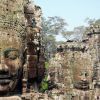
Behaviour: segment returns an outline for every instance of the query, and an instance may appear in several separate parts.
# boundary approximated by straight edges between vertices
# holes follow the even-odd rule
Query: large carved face
[[[22,68],[21,53],[21,49],[20,51],[21,46],[21,42],[19,38],[15,33],[11,33],[3,32],[1,30],[0,35],[0,94],[5,93],[9,93],[15,90],[16,85],[17,86],[21,73]]]
[[[84,53],[77,53],[76,52],[74,61],[73,66],[74,66],[73,71],[74,86],[74,87],[78,89],[86,90],[89,89],[90,83],[91,83],[92,75],[92,65],[91,58],[88,54]]]

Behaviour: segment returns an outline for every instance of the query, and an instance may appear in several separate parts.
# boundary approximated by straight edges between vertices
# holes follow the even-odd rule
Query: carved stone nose
[[[4,70],[5,71],[9,70],[8,69],[7,65],[5,64],[0,64],[0,71]]]
[[[88,80],[84,77],[83,79],[82,77],[82,81],[84,81],[84,82]]]
[[[0,71],[3,71],[1,70],[7,71],[8,69],[8,67],[5,63],[3,57],[0,62]]]

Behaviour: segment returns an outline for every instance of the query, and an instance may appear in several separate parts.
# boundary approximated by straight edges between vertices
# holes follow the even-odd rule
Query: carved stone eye
[[[4,51],[4,55],[6,59],[7,58],[11,60],[14,60],[18,58],[19,57],[19,53],[18,50],[14,49],[8,49]]]
[[[9,55],[8,58],[12,60],[14,60],[18,58],[18,56],[16,55]]]
[[[19,57],[18,52],[14,51],[12,51],[8,53],[7,57],[12,60],[14,60],[18,58]]]
[[[86,78],[88,75],[89,77],[88,72],[84,71],[82,72],[81,72],[80,76],[83,76],[83,74]]]
[[[89,76],[87,72],[83,75],[85,75],[85,77]]]

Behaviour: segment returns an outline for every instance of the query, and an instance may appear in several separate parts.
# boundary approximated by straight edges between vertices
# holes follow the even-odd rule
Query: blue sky
[[[82,25],[86,25],[85,24],[84,20],[88,17],[91,18],[99,19],[100,17],[100,11],[99,13],[100,7],[100,0],[34,0],[34,2],[38,5],[42,7],[43,15],[43,16],[47,17],[54,16],[59,16],[65,19],[65,20],[68,24],[69,26],[67,28],[68,30],[72,30],[74,27]]]

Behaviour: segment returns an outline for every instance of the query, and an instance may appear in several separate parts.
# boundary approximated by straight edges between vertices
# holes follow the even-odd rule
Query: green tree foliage
[[[88,31],[89,33],[91,28],[89,27],[95,27],[93,28],[100,26],[100,19],[94,19],[86,18],[85,21],[87,24],[87,26],[81,26],[75,27],[72,31],[68,31],[62,32],[62,36],[67,40],[72,40],[79,41],[86,38],[86,33],[87,35]],[[71,38],[72,37],[74,38]]]
[[[45,47],[46,51],[45,49],[45,56],[48,58],[52,57],[51,56],[51,54],[55,53],[56,49],[56,41],[55,36],[51,35],[45,35],[44,39],[43,40]]]
[[[48,80],[46,75],[45,78],[42,80],[40,88],[40,92],[46,92],[44,91],[48,90]]]
[[[45,18],[42,19],[42,23],[43,33],[46,34],[58,35],[58,34],[63,32],[65,29],[65,27],[67,24],[64,19],[61,18],[57,16],[53,16],[55,17],[48,17],[47,19]]]
[[[86,20],[85,20],[88,25],[91,26],[92,25],[93,26],[100,25],[100,19],[94,19],[86,18]]]
[[[63,37],[67,40],[71,37],[70,36],[74,34],[74,31],[66,31],[61,33]]]
[[[84,26],[79,26],[74,28],[74,33],[76,37],[75,36],[75,40],[82,40],[84,37],[84,33],[86,29],[86,27]]]
[[[89,26],[93,24],[94,24],[95,20],[96,19],[91,19],[87,17],[85,20],[85,21]]]
[[[60,18],[61,17],[53,16],[55,17],[42,18],[42,31],[43,43],[45,47],[46,51],[46,56],[47,54],[49,58],[51,56],[48,54],[55,53],[56,49],[56,41],[55,36],[59,34],[60,34],[60,33],[65,31],[65,27],[67,24],[64,19]]]
[[[79,27],[75,27],[72,31],[67,31],[62,33],[63,37],[67,40],[73,40],[77,41],[82,39],[83,37],[83,35],[85,31],[85,26],[77,26]],[[72,37],[73,37],[73,38],[72,39]]]
[[[85,35],[90,32],[92,31],[90,30],[94,28],[92,27],[97,28],[99,26],[100,28],[100,19],[93,19],[87,18],[86,21],[88,25],[88,27],[86,27],[86,29],[84,33],[84,35]]]
[[[100,19],[97,19],[95,22],[95,24],[100,26]]]

